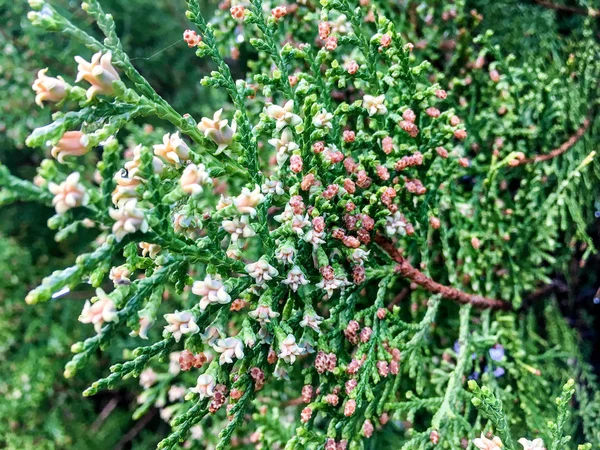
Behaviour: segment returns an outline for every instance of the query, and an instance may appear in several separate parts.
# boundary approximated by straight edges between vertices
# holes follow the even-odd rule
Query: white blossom
[[[187,390],[184,386],[174,385],[169,388],[168,393],[169,402],[175,402],[181,400],[185,395]]]
[[[214,389],[216,384],[214,377],[210,374],[202,374],[197,378],[197,382],[195,387],[190,389],[190,391],[199,394],[200,398],[206,398],[214,396]]]
[[[385,95],[382,95],[375,97],[371,95],[364,95],[363,100],[363,107],[368,110],[369,116],[374,116],[372,115],[378,114],[382,115],[388,112],[386,107],[384,103],[385,99]]]
[[[279,313],[272,310],[270,306],[264,305],[259,305],[256,309],[248,313],[249,316],[258,321],[261,325],[265,323],[269,323],[271,318],[275,318],[279,316]]]
[[[239,218],[235,218],[231,220],[223,220],[222,225],[223,229],[228,232],[231,236],[232,242],[236,242],[240,238],[248,238],[256,235],[255,231],[249,223],[249,216],[244,215]]]
[[[137,207],[137,200],[133,199],[123,204],[119,209],[110,209],[109,214],[115,221],[112,230],[118,242],[121,241],[126,234],[133,233],[140,231],[144,234],[149,228],[148,223],[145,218],[143,210]]]
[[[215,112],[212,119],[205,117],[203,117],[197,127],[200,131],[204,133],[205,137],[209,138],[218,145],[217,151],[214,154],[219,154],[233,142],[233,138],[236,131],[236,123],[234,119],[232,122],[232,126],[229,126],[227,119],[221,119],[221,115],[224,109],[220,109]]]
[[[129,278],[130,272],[125,265],[115,267],[111,268],[109,275],[109,279],[113,282],[115,286],[122,285],[127,285],[131,283]]]
[[[266,179],[264,183],[262,184],[261,189],[262,193],[266,195],[268,194],[283,195],[285,192],[283,188],[283,183],[279,180],[271,178],[270,179]]]
[[[94,328],[97,333],[101,332],[102,327],[105,322],[118,322],[118,317],[114,302],[101,288],[96,288],[96,296],[93,303],[87,300],[80,316],[78,320],[83,323],[90,323],[94,325]]]
[[[278,248],[275,254],[275,258],[280,262],[284,264],[292,264],[295,253],[295,249],[293,247],[289,246],[284,246],[279,248]]]
[[[138,172],[139,173],[142,162],[142,154],[143,148],[141,143],[132,149],[133,157],[132,161],[128,161],[123,165],[128,172],[128,176],[131,178],[139,178]],[[160,174],[164,171],[165,163],[161,159],[156,156],[152,156],[152,166],[154,174]]]
[[[182,161],[189,159],[189,155],[191,151],[187,144],[180,137],[178,132],[171,134],[168,133],[163,136],[163,144],[158,144],[153,146],[155,155],[163,159],[165,162],[173,164],[174,163],[178,164]]]
[[[278,271],[272,266],[264,259],[260,259],[259,261],[246,265],[245,269],[248,274],[255,279],[257,285],[262,285],[266,281],[270,281],[274,277],[278,275]]]
[[[67,93],[67,85],[62,77],[50,77],[46,75],[48,68],[38,70],[37,78],[33,83],[32,87],[36,94],[35,101],[42,109],[43,107],[43,101],[58,102],[64,99]]]
[[[276,130],[278,131],[282,130],[285,126],[296,126],[302,123],[302,119],[298,115],[293,113],[294,108],[294,104],[293,100],[289,100],[283,107],[276,105],[271,105],[267,107],[266,114],[272,119],[276,120]]]
[[[75,56],[75,60],[78,64],[78,72],[76,82],[83,80],[87,81],[91,86],[86,93],[86,98],[91,99],[99,94],[104,95],[110,95],[114,94],[113,82],[121,79],[112,64],[112,55],[110,51],[104,54],[100,51],[93,55],[89,63],[79,56]]]
[[[394,215],[386,217],[386,221],[385,230],[387,235],[392,236],[397,234],[402,235],[406,235],[406,228],[408,224],[404,216],[398,211]]]
[[[80,182],[80,173],[74,172],[67,177],[65,181],[58,185],[52,182],[48,183],[48,189],[54,196],[52,202],[55,208],[57,214],[63,214],[70,209],[75,207],[88,205],[89,197],[84,186]]]
[[[320,245],[325,243],[324,236],[325,236],[325,232],[318,232],[311,228],[303,237],[304,241],[312,244],[314,248],[316,248]]]
[[[191,312],[187,311],[180,312],[176,310],[174,313],[163,315],[168,324],[165,328],[166,331],[172,334],[176,341],[178,343],[184,334],[195,334],[199,332],[199,328],[195,321],[195,317]]]
[[[180,179],[180,186],[185,193],[192,196],[196,196],[203,192],[203,185],[210,183],[211,179],[203,164],[195,165],[197,164],[189,164],[184,170]]]
[[[523,446],[523,450],[546,450],[543,440],[539,438],[533,440],[529,440],[525,438],[522,438],[517,441]]]
[[[299,266],[294,266],[288,273],[287,278],[282,281],[282,283],[288,285],[295,293],[299,287],[310,283],[306,278],[304,273],[302,271]]]
[[[299,147],[293,140],[293,134],[289,128],[285,128],[281,134],[280,138],[274,138],[269,140],[268,143],[275,147],[276,151],[276,158],[279,166],[282,166],[292,153],[295,150],[299,149]]]
[[[288,334],[284,340],[280,342],[279,346],[280,352],[278,355],[278,357],[289,363],[293,364],[295,361],[297,356],[304,354],[304,348],[297,345],[294,335]]]
[[[233,363],[233,357],[240,359],[244,357],[243,346],[242,341],[236,338],[232,337],[227,337],[229,338],[217,340],[213,347],[220,354],[219,363],[222,365],[226,363]]]
[[[309,312],[311,313],[306,313],[300,323],[300,327],[308,327],[312,329],[316,332],[320,334],[320,325],[324,318],[320,316],[313,311]]]
[[[314,117],[312,122],[315,127],[320,128],[327,128],[332,129],[333,127],[332,118],[333,120],[333,114],[330,113],[323,109],[318,113]]]
[[[200,308],[203,312],[209,304],[226,304],[231,302],[231,298],[222,282],[218,279],[213,277],[208,273],[203,281],[195,281],[192,287],[192,291],[194,294],[203,297],[200,301]]]
[[[335,290],[342,289],[347,286],[351,284],[345,278],[341,278],[337,276],[330,280],[323,278],[320,282],[316,284],[317,287],[326,291],[328,299],[333,295]]]
[[[368,257],[370,253],[370,251],[366,251],[362,249],[358,248],[352,251],[351,256],[352,261],[361,265],[365,263],[368,259]]]
[[[233,205],[234,201],[231,197],[221,195],[219,201],[216,206],[216,210],[221,210],[229,206]]]
[[[473,439],[473,444],[480,450],[502,450],[503,445],[501,439],[495,435],[491,440],[485,437],[483,433],[482,433],[480,438]]]
[[[152,368],[148,368],[141,372],[139,379],[139,384],[146,389],[148,389],[152,386],[157,382],[157,375],[153,369]]]
[[[255,189],[251,191],[246,187],[243,188],[241,193],[235,198],[233,202],[240,214],[248,214],[252,217],[255,217],[257,213],[256,207],[264,200],[265,196],[261,193],[259,185],[255,185]]]

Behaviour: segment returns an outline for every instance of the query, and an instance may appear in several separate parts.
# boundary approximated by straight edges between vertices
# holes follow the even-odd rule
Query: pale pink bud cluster
[[[230,8],[230,12],[232,17],[239,20],[243,19],[245,14],[245,7],[242,5],[235,5]]]
[[[423,157],[422,153],[417,151],[412,155],[408,155],[403,157],[398,161],[396,163],[394,167],[396,171],[401,171],[407,168],[423,164]]]
[[[277,20],[283,17],[287,14],[287,7],[285,6],[278,6],[271,10],[271,12],[272,16]]]
[[[344,409],[344,414],[347,418],[348,417],[352,416],[355,412],[356,408],[356,401],[353,399],[349,399],[346,403]]]
[[[318,373],[321,374],[327,371],[332,373],[336,367],[337,363],[337,356],[333,353],[326,353],[322,351],[319,351],[315,359],[315,367]]]
[[[424,195],[427,191],[420,180],[416,179],[407,179],[405,182],[405,186],[408,191],[409,192],[416,195]]]
[[[184,30],[183,36],[183,40],[187,43],[188,47],[192,48],[197,46],[202,42],[202,38],[193,30]]]

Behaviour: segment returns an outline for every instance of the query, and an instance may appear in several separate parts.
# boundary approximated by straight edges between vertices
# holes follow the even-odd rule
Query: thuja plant
[[[178,113],[133,66],[118,37],[113,19],[95,0],[83,3],[81,8],[106,36],[98,41],[42,0],[30,0],[32,24],[82,42],[90,53],[75,57],[78,73],[74,81],[41,69],[33,85],[38,105],[57,107],[53,122],[32,132],[26,144],[50,149],[32,184],[1,170],[2,201],[31,200],[53,205],[57,214],[48,221],[61,240],[83,227],[97,229],[97,238],[73,266],[51,274],[25,297],[28,304],[43,302],[89,282],[97,294],[84,304],[79,320],[94,327],[95,335],[72,346],[74,356],[64,373],[71,378],[107,346],[127,345],[126,359],[83,393],[87,396],[122,385],[127,378],[140,377],[137,418],[156,406],[173,430],[158,447],[324,449],[396,448],[540,449],[591,448],[599,441],[596,383],[576,335],[563,318],[551,293],[552,277],[576,256],[582,266],[595,248],[585,229],[591,222],[599,170],[591,144],[597,137],[597,108],[600,50],[595,39],[594,9],[577,11],[582,17],[567,40],[539,44],[539,59],[527,61],[527,51],[503,54],[504,44],[517,41],[480,28],[486,16],[462,2],[442,7],[433,2],[411,7],[373,1],[326,0],[285,6],[254,1],[224,4],[209,23],[195,0],[189,0],[183,50],[194,51],[216,69],[201,79],[202,85],[228,93],[230,101],[208,118]],[[235,80],[227,61],[238,59],[247,42],[253,49],[245,78]],[[142,121],[162,122],[164,130],[134,125]],[[528,295],[538,289],[547,294],[534,303]]]

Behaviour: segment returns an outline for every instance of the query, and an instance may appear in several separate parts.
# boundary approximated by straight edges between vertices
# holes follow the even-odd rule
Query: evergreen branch
[[[533,157],[520,160],[510,167],[515,167],[527,164],[534,164],[539,162],[548,161],[561,155],[569,150],[581,139],[588,129],[591,123],[591,119],[586,118],[580,128],[566,141],[560,146],[545,154],[537,155]]]
[[[600,14],[600,10],[593,9],[591,8],[587,9],[573,6],[566,5],[562,5],[547,1],[543,0],[534,0],[536,4],[537,4],[543,7],[557,11],[563,11],[586,16],[594,17],[598,17]]]
[[[375,242],[385,251],[389,254],[392,259],[399,264],[394,268],[397,273],[429,291],[433,293],[439,294],[444,298],[464,304],[470,304],[479,309],[486,309],[486,308],[507,310],[511,308],[510,304],[504,301],[496,299],[488,298],[475,294],[469,294],[452,287],[443,285],[434,281],[412,266],[400,253],[391,241],[381,235],[375,235]]]

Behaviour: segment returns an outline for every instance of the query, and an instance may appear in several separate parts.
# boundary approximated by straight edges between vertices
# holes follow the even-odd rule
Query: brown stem
[[[557,4],[548,1],[542,0],[535,0],[536,3],[541,6],[558,11],[564,11],[576,14],[588,16],[588,15],[593,17],[598,16],[598,11],[593,9],[588,9],[579,7]]]
[[[591,123],[590,119],[586,118],[580,128],[566,141],[559,147],[546,154],[538,155],[532,158],[523,159],[519,161],[511,167],[516,167],[522,165],[541,162],[549,160],[554,158],[564,153],[574,146],[585,133],[589,127]]]
[[[380,235],[375,235],[375,242],[385,251],[390,255],[393,260],[397,263],[396,272],[418,285],[431,292],[440,295],[444,298],[452,300],[462,304],[470,304],[477,308],[484,309],[490,308],[507,310],[511,308],[510,304],[501,300],[489,298],[474,294],[470,294],[451,287],[440,284],[429,278],[410,264],[400,253],[391,241]]]

